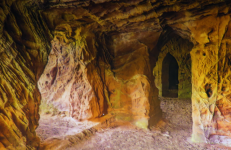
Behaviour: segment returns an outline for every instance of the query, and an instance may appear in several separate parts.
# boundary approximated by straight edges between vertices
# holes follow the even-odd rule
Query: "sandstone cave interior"
[[[77,149],[94,150],[140,150],[206,150],[227,150],[231,148],[231,0],[226,0],[0,0],[0,126],[0,150],[73,150]]]

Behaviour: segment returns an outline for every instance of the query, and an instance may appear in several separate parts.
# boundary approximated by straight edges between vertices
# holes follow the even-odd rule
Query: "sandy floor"
[[[83,122],[79,122],[70,117],[65,117],[46,115],[41,115],[40,117],[39,126],[36,130],[36,132],[40,138],[41,142],[43,142],[48,139],[55,138],[63,137],[67,135],[74,135],[80,133],[85,130],[97,125],[99,123],[89,122],[87,121]]]
[[[76,149],[93,150],[152,150],[207,150],[227,150],[231,148],[226,147],[217,145],[205,144],[196,144],[190,142],[190,138],[192,131],[191,106],[191,102],[187,99],[183,100],[175,99],[161,99],[161,107],[163,111],[163,120],[159,122],[158,126],[149,130],[138,129],[134,126],[129,124],[122,126],[108,128],[104,128],[96,129],[92,131],[94,127],[92,129],[93,124],[83,123],[78,123],[71,119],[62,119],[54,118],[51,124],[49,117],[45,119],[41,118],[39,127],[37,130],[38,135],[41,137],[43,143],[41,149],[67,149],[72,150]],[[84,134],[75,134],[79,132],[88,129]],[[67,134],[72,134],[66,138]],[[55,127],[53,123],[57,123]],[[57,138],[51,138],[53,136]],[[45,140],[48,139],[49,136],[50,140]]]

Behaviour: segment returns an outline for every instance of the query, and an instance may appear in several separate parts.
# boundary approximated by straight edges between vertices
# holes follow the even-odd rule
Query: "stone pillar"
[[[197,142],[206,142],[207,138],[212,134],[216,133],[215,129],[213,125],[213,122],[220,118],[214,118],[214,112],[216,105],[218,94],[218,88],[219,84],[218,77],[219,74],[218,69],[218,59],[219,61],[218,54],[220,49],[221,41],[223,37],[229,18],[230,17],[219,17],[215,14],[196,20],[197,21],[192,21],[185,23],[188,27],[190,29],[192,38],[197,42],[194,43],[194,47],[191,52],[192,64],[192,106],[193,128],[192,141]]]

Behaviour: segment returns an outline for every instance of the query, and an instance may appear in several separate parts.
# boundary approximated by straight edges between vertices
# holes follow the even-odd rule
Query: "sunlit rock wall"
[[[191,60],[190,51],[192,50],[193,44],[191,43],[187,40],[183,39],[177,35],[173,35],[171,40],[166,43],[161,49],[161,51],[158,56],[158,60],[156,63],[156,65],[153,70],[153,73],[155,77],[155,84],[157,87],[159,91],[159,96],[162,96],[162,69],[166,69],[162,67],[163,61],[166,56],[168,53],[172,55],[176,60],[178,64],[179,69],[178,70],[178,82],[179,80],[178,87],[178,98],[191,98],[192,89],[191,78]]]
[[[47,56],[49,36],[45,32],[49,33],[42,20],[38,21],[41,16],[33,11],[37,11],[35,6],[33,10],[28,7],[32,7],[32,3],[22,2],[7,0],[2,0],[0,7],[0,111],[0,149],[15,149],[19,150],[31,149],[35,149],[39,147],[40,141],[36,135],[35,130],[38,125],[39,116],[40,94],[37,85],[37,81],[46,63]],[[36,25],[34,21],[37,21]]]
[[[38,85],[42,96],[42,100],[49,105],[50,104],[60,112],[65,114],[78,120],[81,120],[93,118],[101,116],[107,112],[107,102],[103,95],[103,86],[99,72],[96,65],[96,55],[97,51],[94,44],[95,40],[94,34],[86,33],[80,29],[73,31],[76,33],[74,37],[71,37],[72,34],[72,28],[67,24],[61,24],[56,27],[54,35],[54,39],[52,41],[52,49],[50,53],[48,58],[48,62],[42,75],[39,80]]]

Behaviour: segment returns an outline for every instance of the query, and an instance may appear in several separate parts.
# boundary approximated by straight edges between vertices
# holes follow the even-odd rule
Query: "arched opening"
[[[189,136],[191,133],[191,128],[193,123],[192,118],[192,105],[191,101],[192,89],[191,79],[192,75],[191,70],[191,57],[190,52],[193,48],[193,44],[183,36],[177,34],[170,28],[166,28],[161,35],[158,42],[157,47],[158,52],[154,55],[158,57],[154,68],[153,73],[155,78],[154,80],[155,84],[159,91],[159,95],[160,105],[164,119],[167,120],[170,124],[180,128],[176,129],[176,128],[168,132],[186,132]]]
[[[178,77],[178,70],[179,68],[176,60],[169,52],[165,57],[162,64],[162,96],[165,97],[178,97],[178,82],[179,84]]]

